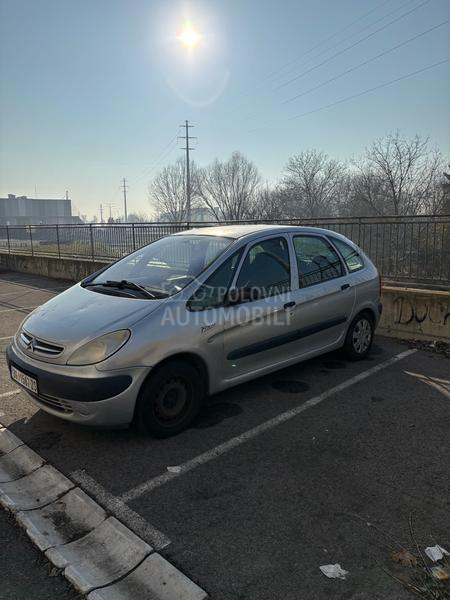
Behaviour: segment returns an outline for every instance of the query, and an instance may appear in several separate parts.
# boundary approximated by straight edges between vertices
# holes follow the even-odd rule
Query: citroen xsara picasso
[[[160,239],[132,253],[70,288],[32,312],[24,321],[7,351],[11,377],[24,388],[39,407],[56,416],[83,424],[114,426],[135,422],[141,430],[162,437],[174,434],[187,427],[195,417],[204,396],[343,346],[350,359],[362,359],[369,351],[381,311],[379,274],[367,256],[347,238],[324,229],[290,226],[242,225],[204,228],[183,232]]]

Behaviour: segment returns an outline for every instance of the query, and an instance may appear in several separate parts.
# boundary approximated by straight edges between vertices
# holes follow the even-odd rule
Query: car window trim
[[[285,232],[278,232],[270,235],[251,240],[246,245],[234,278],[229,288],[236,288],[236,284],[239,277],[244,262],[248,254],[253,247],[266,241],[272,239],[283,238],[287,244],[288,252],[290,278],[290,290],[285,293],[291,293],[294,289],[292,261],[292,257],[290,247],[289,233]],[[274,297],[276,294],[271,295],[265,298],[265,299]],[[260,299],[247,302],[258,302]]]
[[[334,246],[330,241],[327,235],[319,234],[311,232],[306,232],[304,233],[292,233],[292,243],[296,261],[297,272],[298,270],[298,263],[294,240],[297,237],[311,237],[321,239],[330,245],[332,249],[336,252],[342,268],[342,274],[324,281],[320,281],[306,286],[300,286],[300,275],[298,272],[298,285],[300,290],[323,284],[347,276],[349,272],[341,254],[337,252],[336,248]]]
[[[344,264],[348,274],[350,275],[358,272],[365,268],[366,264],[363,258],[361,251],[358,249],[353,248],[345,241],[340,239],[333,236],[327,236],[330,241],[335,249],[338,253],[341,259]],[[362,265],[361,267],[353,271],[350,270],[347,264],[346,260],[344,256],[335,242],[337,240],[348,246],[351,249],[357,254],[361,261]]]

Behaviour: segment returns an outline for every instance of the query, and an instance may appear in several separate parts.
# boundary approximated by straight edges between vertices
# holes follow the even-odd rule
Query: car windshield
[[[95,278],[89,281],[89,286],[100,286],[117,282],[125,284],[135,283],[154,293],[156,297],[167,296],[178,292],[194,279],[224,251],[233,240],[228,238],[202,235],[176,235],[160,239],[144,247],[125,257],[104,271]]]

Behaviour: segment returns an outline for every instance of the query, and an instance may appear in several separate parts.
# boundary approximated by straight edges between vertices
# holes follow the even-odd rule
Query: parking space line
[[[362,381],[374,374],[417,352],[415,348],[400,353],[381,363],[343,382],[308,400],[304,403],[294,408],[284,412],[269,420],[211,449],[176,467],[171,467],[169,471],[140,484],[118,497],[124,502],[129,502],[145,494],[198,467],[211,461],[269,430],[295,417],[306,410],[322,402],[329,397],[342,391],[353,385]]]
[[[4,313],[8,312],[17,311],[32,310],[38,307],[36,306],[29,306],[27,307],[17,307],[0,310],[0,313]]]
[[[20,388],[15,390],[6,392],[0,394],[0,399],[10,396],[20,394],[21,392]]]
[[[157,551],[168,546],[172,542],[169,538],[126,505],[122,500],[109,492],[83,470],[77,470],[70,473],[70,477],[77,483],[87,492],[91,494],[104,508],[125,524],[138,535],[152,546]]]
[[[3,341],[11,339],[15,336],[12,335],[10,336],[0,337],[0,341]]]

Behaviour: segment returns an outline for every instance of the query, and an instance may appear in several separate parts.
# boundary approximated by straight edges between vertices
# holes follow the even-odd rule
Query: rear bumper
[[[74,367],[66,365],[57,365],[34,360],[22,353],[14,342],[7,349],[6,354],[9,372],[12,364],[21,371],[37,379],[39,389],[37,394],[23,387],[29,396],[40,408],[53,415],[70,421],[88,425],[103,426],[120,426],[132,422],[136,399],[142,384],[149,371],[148,367],[138,367],[105,372],[98,371],[94,365],[82,367]]]

